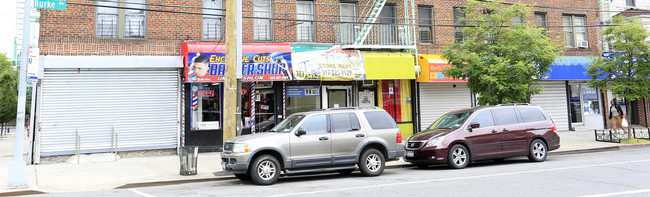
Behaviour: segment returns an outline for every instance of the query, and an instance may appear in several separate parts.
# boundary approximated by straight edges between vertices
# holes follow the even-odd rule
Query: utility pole
[[[18,83],[19,85],[18,94],[19,92],[18,98],[17,111],[15,141],[14,161],[10,166],[7,187],[12,188],[25,187],[27,186],[26,179],[26,170],[25,163],[23,159],[23,142],[25,130],[24,126],[25,122],[26,94],[26,74],[28,62],[29,40],[30,16],[31,0],[25,0],[24,13],[23,36],[21,56],[20,75]]]
[[[236,136],[237,128],[237,121],[239,121],[236,114],[237,104],[238,85],[237,80],[237,68],[241,68],[240,64],[242,63],[241,46],[242,41],[241,34],[241,27],[242,19],[241,10],[242,4],[241,0],[226,0],[226,26],[225,30],[226,50],[226,62],[224,84],[224,98],[223,141],[227,140]]]

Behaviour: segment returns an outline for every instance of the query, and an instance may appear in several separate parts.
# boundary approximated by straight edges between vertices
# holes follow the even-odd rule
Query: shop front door
[[[328,89],[327,92],[327,104],[328,108],[348,107],[347,106],[348,99],[347,97],[348,93],[347,90],[343,89]]]

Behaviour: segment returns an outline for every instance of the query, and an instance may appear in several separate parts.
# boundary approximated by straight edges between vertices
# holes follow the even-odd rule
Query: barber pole
[[[283,94],[282,95],[283,111],[282,115],[283,119],[286,118],[286,82],[281,83],[283,84],[282,89]]]
[[[251,85],[251,91],[250,95],[251,101],[250,113],[251,119],[251,133],[255,133],[255,96],[256,96],[255,85],[256,82],[252,82]]]
[[[185,145],[185,86],[184,84],[180,87],[182,87],[181,92],[182,92],[181,101],[182,99],[181,110],[181,115],[182,119],[181,124],[181,146],[184,147]]]

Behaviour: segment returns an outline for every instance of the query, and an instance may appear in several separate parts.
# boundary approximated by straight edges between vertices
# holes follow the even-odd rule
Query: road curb
[[[561,151],[549,152],[548,155],[565,155],[574,154],[587,153],[600,152],[611,151],[620,150],[621,145],[615,145],[613,146],[604,147],[592,148],[585,149],[571,150]]]
[[[225,175],[218,177],[211,178],[189,179],[181,180],[159,181],[149,182],[133,183],[129,183],[113,188],[116,189],[124,189],[135,188],[148,187],[159,186],[174,185],[188,183],[198,183],[200,182],[219,181],[236,179],[237,178],[232,175]]]
[[[29,195],[46,194],[46,192],[44,192],[36,190],[22,190],[10,191],[11,190],[7,191],[0,192],[0,196],[18,196]]]

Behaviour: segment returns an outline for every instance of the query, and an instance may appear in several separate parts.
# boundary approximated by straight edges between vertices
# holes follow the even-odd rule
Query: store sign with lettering
[[[331,81],[336,80],[365,80],[365,71],[364,62],[360,51],[356,50],[343,50],[340,46],[336,45],[326,50],[318,50],[298,52],[293,53],[294,63],[293,75],[299,80],[327,80]]]
[[[237,71],[241,73],[242,81],[284,81],[293,79],[291,61],[291,53],[245,53],[242,57],[242,69]],[[226,66],[225,53],[188,53],[189,62],[185,70],[186,81],[191,82],[223,82]]]
[[[319,86],[287,86],[286,91],[287,98],[288,97],[313,97],[320,96],[320,90]]]

